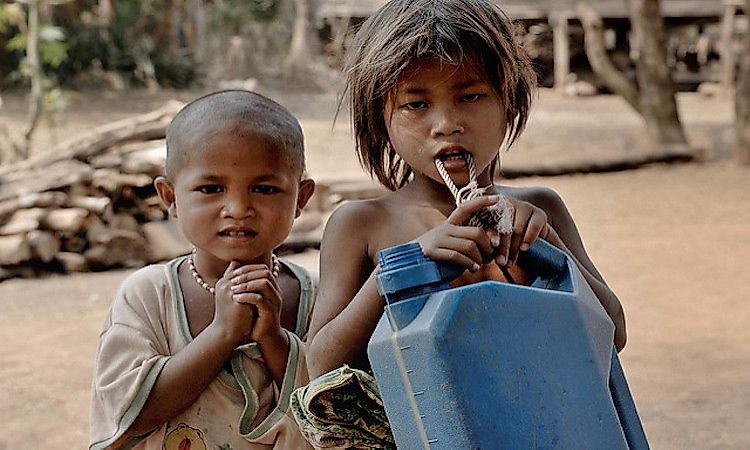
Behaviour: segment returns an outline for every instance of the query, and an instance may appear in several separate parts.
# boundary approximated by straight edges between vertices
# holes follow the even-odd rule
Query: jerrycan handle
[[[411,297],[449,288],[449,283],[463,273],[463,269],[451,264],[436,263],[424,255],[419,243],[407,243],[382,250],[378,252],[379,270],[376,276],[376,282],[379,292],[389,304]],[[537,239],[532,245],[529,250],[520,254],[518,263],[537,272],[540,276],[553,277],[566,269],[566,255],[560,250],[541,239]]]
[[[552,277],[559,274],[565,270],[567,266],[567,256],[563,251],[552,245],[539,237],[531,246],[528,251],[519,253],[518,264],[523,267],[537,272],[540,276],[547,277]]]

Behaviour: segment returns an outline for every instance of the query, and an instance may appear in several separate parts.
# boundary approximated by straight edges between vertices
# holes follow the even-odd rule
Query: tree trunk
[[[659,0],[628,0],[631,26],[638,46],[638,57],[636,63],[636,72],[640,93],[641,112],[645,120],[648,132],[653,141],[661,145],[683,145],[687,143],[678,115],[674,86],[667,63],[666,48],[666,34],[660,10]]]
[[[742,56],[741,71],[737,80],[736,95],[736,122],[737,148],[739,159],[742,163],[750,165],[750,33],[746,33],[745,38],[744,52]],[[750,0],[745,0],[744,8],[746,17],[750,18]]]
[[[640,114],[641,106],[637,87],[620,72],[612,63],[607,53],[604,42],[604,29],[602,17],[586,1],[577,1],[576,6],[577,12],[584,28],[585,44],[585,50],[593,71],[599,77],[606,87],[614,93],[623,97],[632,108]]]
[[[186,12],[189,16],[189,21],[191,25],[191,32],[189,42],[191,48],[193,60],[199,66],[203,64],[206,58],[207,20],[205,0],[189,0],[189,7]]]
[[[290,74],[294,78],[305,79],[311,73],[315,55],[318,55],[318,39],[315,32],[315,22],[316,0],[294,0],[295,10],[295,16],[292,39],[289,53],[286,64]]]
[[[97,8],[97,16],[99,25],[104,28],[109,27],[110,24],[113,17],[113,7],[112,0],[99,0]]]
[[[179,14],[180,0],[164,0],[163,12],[162,14],[160,30],[157,30],[157,43],[164,48],[167,48],[170,55],[176,55],[178,48],[178,32],[180,20],[178,14]]]
[[[25,148],[20,156],[24,160],[28,155],[31,144],[31,139],[40,119],[42,110],[42,69],[40,63],[40,57],[38,48],[39,28],[39,5],[38,0],[30,0],[28,4],[29,6],[27,36],[27,46],[26,50],[31,79],[31,89],[29,99],[29,109],[27,123],[27,127],[24,134],[25,142]]]

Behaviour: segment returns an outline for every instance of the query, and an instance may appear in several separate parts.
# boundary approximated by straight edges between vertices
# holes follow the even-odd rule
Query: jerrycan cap
[[[458,277],[464,271],[459,267],[437,263],[425,257],[419,243],[408,243],[378,251],[378,258],[380,269],[376,277],[376,284],[381,295],[385,296],[388,302],[399,300],[393,294],[405,292],[412,292],[420,288],[429,288],[440,289],[447,288],[450,281]]]

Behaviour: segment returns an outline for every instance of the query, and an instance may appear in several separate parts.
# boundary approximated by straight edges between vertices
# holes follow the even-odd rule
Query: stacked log
[[[153,179],[164,172],[165,150],[164,136],[168,123],[182,105],[178,102],[170,102],[159,110],[103,126],[83,136],[61,144],[39,156],[0,167],[0,280],[18,276],[29,277],[51,272],[77,272],[128,267],[139,267],[151,262],[164,261],[189,252],[192,246],[182,237],[174,221],[168,219],[153,186]],[[339,180],[334,182],[319,181],[313,198],[295,223],[291,234],[279,250],[281,254],[319,247],[325,222],[333,208],[343,201],[382,194],[383,190],[368,182]]]

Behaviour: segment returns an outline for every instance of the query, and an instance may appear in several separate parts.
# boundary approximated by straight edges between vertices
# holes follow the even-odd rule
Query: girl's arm
[[[332,216],[327,225],[321,245],[320,264],[321,277],[319,294],[311,323],[308,368],[311,379],[345,364],[359,363],[365,356],[365,349],[386,304],[377,291],[372,256],[381,248],[369,248],[372,236],[379,234],[387,234],[391,246],[410,241],[414,236],[404,234],[392,220],[403,220],[403,216],[392,219],[385,218],[382,206],[375,203],[357,202],[342,206]],[[464,225],[475,211],[498,202],[497,196],[484,196],[465,203],[458,208],[443,222],[416,238],[426,256],[436,261],[451,263],[472,271],[478,270],[485,259],[492,257],[493,249],[489,238],[483,229]]]
[[[627,338],[624,312],[618,298],[608,286],[588,255],[574,221],[563,201],[557,193],[550,189],[544,188],[534,188],[531,193],[530,201],[544,210],[548,216],[549,232],[545,239],[557,247],[567,252],[574,260],[583,276],[614,323],[615,327],[614,343],[618,351],[624,348]]]
[[[329,220],[322,239],[320,257],[320,285],[309,331],[308,368],[311,380],[344,364],[350,364],[360,358],[381,315],[385,304],[378,292],[374,280],[375,271],[368,254],[366,233],[371,232],[375,222],[364,203],[354,202],[345,205],[336,210]]]

